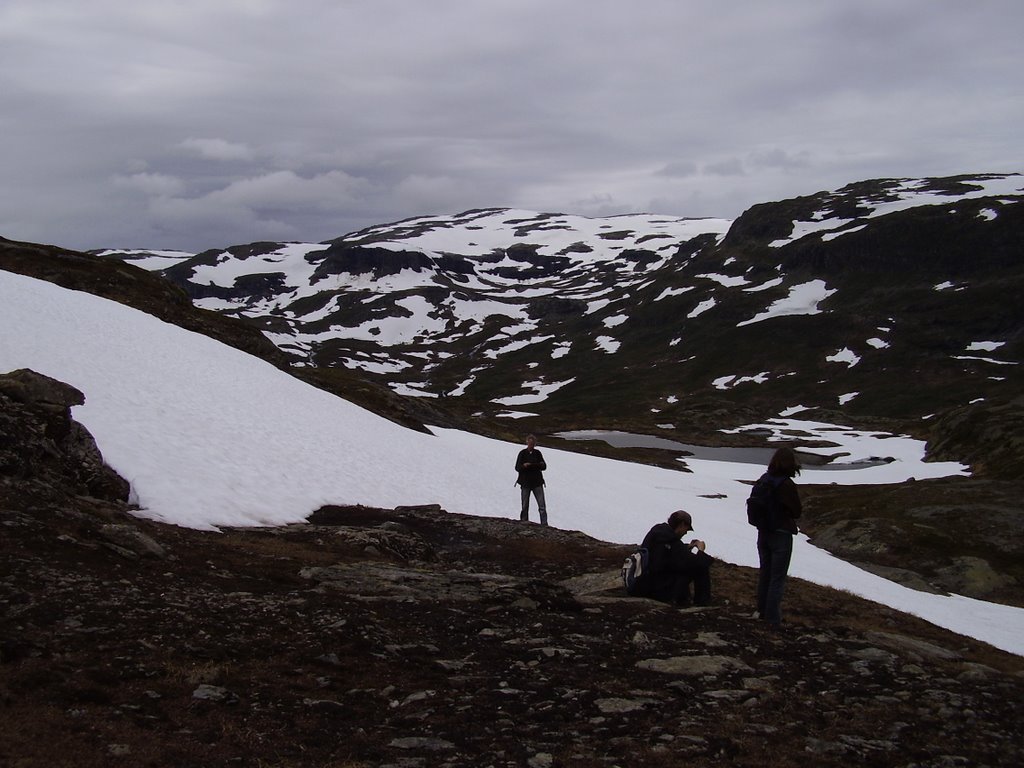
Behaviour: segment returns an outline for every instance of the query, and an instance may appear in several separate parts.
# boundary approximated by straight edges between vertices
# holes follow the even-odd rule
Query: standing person
[[[774,500],[771,526],[758,529],[757,544],[760,565],[757,592],[757,608],[759,616],[773,629],[778,629],[781,623],[781,604],[793,548],[793,537],[798,531],[796,520],[800,517],[802,509],[796,485],[793,479],[801,471],[793,448],[783,447],[776,450],[771,459],[766,472],[758,482],[765,480],[774,485]]]
[[[710,567],[714,559],[705,553],[706,543],[696,538],[687,543],[682,541],[682,537],[693,530],[691,516],[687,511],[679,510],[672,513],[665,523],[660,523],[652,527],[641,544],[649,553],[648,577],[646,595],[660,601],[682,606],[690,604],[690,584],[693,583],[693,604],[699,606],[709,605],[711,598]]]
[[[518,476],[516,483],[521,486],[521,521],[529,521],[529,506],[531,494],[536,498],[541,525],[548,525],[544,488],[544,482],[543,471],[547,468],[546,463],[540,451],[536,449],[536,437],[532,434],[527,437],[526,447],[518,453],[515,466]]]

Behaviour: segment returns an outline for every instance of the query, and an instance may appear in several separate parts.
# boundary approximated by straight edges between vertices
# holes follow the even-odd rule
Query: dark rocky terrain
[[[322,508],[301,526],[200,532],[133,518],[122,483],[105,468],[89,434],[69,420],[68,408],[80,395],[62,384],[23,372],[0,383],[0,766],[258,766],[262,768],[358,768],[364,766],[760,766],[1019,766],[1024,757],[1024,660],[844,593],[793,580],[787,593],[784,631],[770,634],[750,614],[754,572],[720,563],[714,567],[715,605],[704,609],[678,609],[622,595],[616,571],[628,549],[567,531],[508,520],[452,515],[435,508]]]

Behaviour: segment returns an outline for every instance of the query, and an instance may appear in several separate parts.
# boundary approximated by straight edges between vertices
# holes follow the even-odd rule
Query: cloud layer
[[[147,0],[6,0],[0,7],[0,161],[0,236],[82,248],[119,247],[202,249],[265,239],[319,240],[409,216],[497,205],[591,215],[644,211],[686,216],[736,216],[750,204],[828,189],[864,178],[1023,171],[1018,128],[1024,121],[1015,75],[1024,68],[1024,4],[1011,0],[964,3],[947,0],[735,2],[652,0],[627,5],[613,0],[309,0],[300,4],[269,0],[151,2]]]

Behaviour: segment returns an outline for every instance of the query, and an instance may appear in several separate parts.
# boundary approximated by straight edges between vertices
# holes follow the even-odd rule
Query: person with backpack
[[[698,606],[710,605],[711,598],[710,567],[714,559],[705,552],[706,546],[702,540],[694,539],[687,543],[682,541],[683,535],[693,531],[691,515],[687,511],[679,510],[672,513],[665,523],[660,523],[652,527],[640,546],[648,551],[648,566],[643,595],[664,602],[679,606],[691,605],[690,585],[693,584],[692,604]]]
[[[779,629],[782,620],[781,604],[793,550],[793,536],[798,533],[797,520],[801,516],[802,506],[794,479],[801,469],[792,448],[782,447],[775,451],[764,474],[755,484],[748,506],[749,517],[755,498],[763,498],[764,511],[750,520],[758,525],[757,546],[759,561],[759,572],[756,598],[758,615],[773,630]]]
[[[546,463],[540,451],[536,449],[536,437],[532,434],[527,437],[526,447],[520,451],[517,457],[515,469],[518,474],[516,482],[521,488],[521,508],[520,519],[527,522],[529,518],[529,507],[531,494],[536,498],[541,525],[547,526],[548,522],[544,490],[544,482],[543,471],[547,469]]]

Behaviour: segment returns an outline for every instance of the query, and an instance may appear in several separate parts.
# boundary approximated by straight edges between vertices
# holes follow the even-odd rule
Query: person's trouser
[[[687,578],[692,581],[693,587],[693,604],[697,606],[706,606],[710,604],[711,600],[710,562],[697,562],[686,573]]]
[[[793,547],[793,535],[786,531],[758,531],[757,546],[760,565],[757,592],[757,608],[761,618],[775,626],[781,623],[781,605]]]
[[[713,561],[710,557],[695,557],[689,562],[675,571],[660,574],[651,586],[649,596],[660,601],[683,606],[691,604],[691,583],[693,586],[692,604],[696,606],[708,606],[711,601],[711,589],[710,566]]]
[[[543,485],[532,488],[521,486],[521,520],[526,522],[529,518],[529,504],[531,492],[536,497],[540,521],[541,525],[547,525],[547,516],[544,489]]]
[[[678,572],[661,573],[654,579],[647,596],[659,601],[675,605],[687,605],[690,601],[690,578],[685,574]]]

